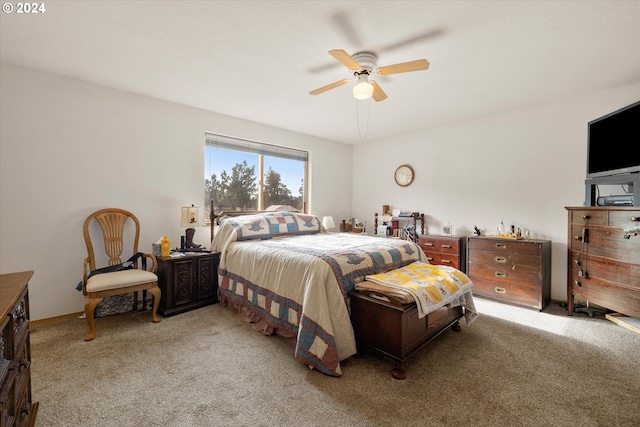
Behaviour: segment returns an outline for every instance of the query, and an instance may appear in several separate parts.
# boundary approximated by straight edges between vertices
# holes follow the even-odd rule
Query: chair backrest
[[[140,231],[140,225],[138,220],[134,214],[125,210],[116,208],[107,208],[92,213],[85,221],[83,229],[84,237],[87,248],[89,261],[90,271],[96,270],[96,259],[90,233],[90,222],[95,219],[101,228],[105,252],[108,258],[108,266],[122,263],[121,257],[124,250],[124,233],[125,225],[128,220],[132,220],[134,225],[134,229],[133,250],[132,255],[138,252],[138,243]]]

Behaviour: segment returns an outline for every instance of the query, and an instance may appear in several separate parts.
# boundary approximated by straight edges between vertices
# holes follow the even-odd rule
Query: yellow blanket
[[[419,317],[421,318],[445,305],[451,304],[455,306],[462,305],[476,315],[471,292],[472,281],[466,275],[459,270],[452,267],[437,265],[416,261],[404,267],[378,274],[366,276],[367,280],[392,287],[404,289],[410,292],[416,301]],[[467,323],[471,320],[467,315]]]

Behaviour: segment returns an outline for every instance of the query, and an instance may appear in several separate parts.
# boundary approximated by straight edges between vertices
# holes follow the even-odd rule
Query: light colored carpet
[[[40,404],[38,426],[480,426],[640,426],[640,335],[601,317],[590,319],[584,314],[568,317],[565,310],[554,303],[542,313],[483,300],[475,299],[481,317],[469,327],[462,323],[462,332],[447,331],[405,363],[407,380],[394,380],[390,374],[391,364],[368,351],[342,362],[343,376],[336,379],[308,369],[294,359],[292,347],[281,338],[263,336],[241,321],[230,309],[216,305],[162,319],[160,324],[151,324],[149,312],[119,315],[96,320],[96,340],[85,343],[86,321],[77,318],[36,326],[31,337],[33,396]]]

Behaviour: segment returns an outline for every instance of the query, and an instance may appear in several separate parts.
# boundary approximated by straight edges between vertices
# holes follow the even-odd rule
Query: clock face
[[[401,186],[407,186],[411,184],[414,178],[414,172],[412,168],[408,165],[400,165],[396,170],[394,176],[396,183]]]

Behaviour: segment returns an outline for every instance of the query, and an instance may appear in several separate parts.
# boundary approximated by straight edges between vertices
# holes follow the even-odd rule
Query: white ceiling
[[[357,118],[370,121],[365,142],[520,107],[640,82],[640,1],[145,1],[46,1],[44,14],[1,13],[0,58],[3,62],[24,66],[345,143],[362,143]],[[372,99],[356,103],[349,84],[313,97],[307,92],[352,75],[326,52],[342,48],[351,54],[365,50],[377,53],[379,66],[426,58],[432,65],[425,71],[375,77],[389,98],[376,104]]]

